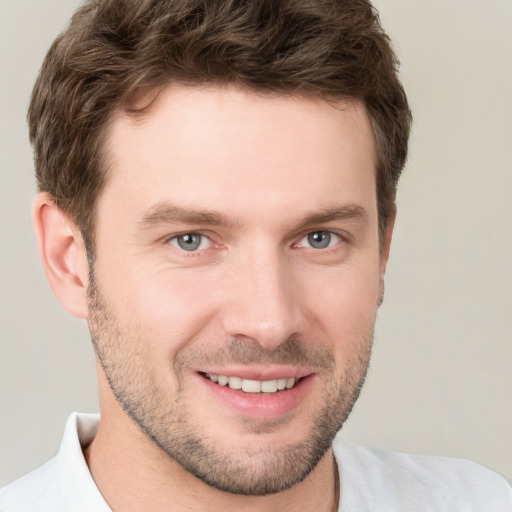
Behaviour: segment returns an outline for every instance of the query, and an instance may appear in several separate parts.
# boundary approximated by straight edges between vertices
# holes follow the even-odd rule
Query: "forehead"
[[[112,120],[107,139],[107,154],[110,170],[108,184],[100,199],[100,212],[102,202],[114,201],[129,214],[165,201],[242,215],[247,211],[272,212],[289,212],[295,209],[313,209],[331,207],[330,203],[362,202],[364,207],[372,211],[375,207],[375,161],[372,131],[364,107],[357,102],[330,104],[323,100],[299,95],[262,95],[231,87],[197,87],[171,86],[161,92],[148,111],[139,119],[119,112]]]

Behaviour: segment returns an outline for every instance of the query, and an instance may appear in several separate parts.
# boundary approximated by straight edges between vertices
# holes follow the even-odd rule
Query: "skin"
[[[94,280],[90,281],[86,254],[78,229],[41,193],[34,203],[34,219],[43,261],[51,286],[68,311],[88,321],[98,358],[101,423],[96,437],[85,453],[92,475],[109,505],[115,510],[196,510],[326,510],[336,510],[335,471],[329,443],[350,411],[364,379],[370,355],[376,311],[380,300],[392,229],[392,219],[381,245],[378,234],[374,151],[370,124],[362,106],[356,102],[333,106],[321,100],[297,96],[263,96],[230,87],[197,88],[172,86],[162,92],[148,114],[138,121],[118,112],[110,126],[106,147],[110,168],[108,182],[99,199],[96,220]],[[205,372],[266,380],[282,375],[305,377],[297,388],[280,396],[239,398],[203,377]],[[199,439],[207,452],[187,468],[185,442]],[[201,246],[192,252],[180,249],[178,234],[201,233]],[[327,248],[312,247],[310,233],[331,237]],[[300,460],[305,445],[318,456],[308,455],[311,467],[303,469]],[[291,474],[285,490],[269,482],[282,480]],[[226,487],[233,481],[239,486],[236,495]]]

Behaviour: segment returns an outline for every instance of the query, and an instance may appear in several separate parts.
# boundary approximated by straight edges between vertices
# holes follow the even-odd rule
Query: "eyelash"
[[[166,242],[170,244],[178,250],[183,252],[192,254],[200,252],[205,250],[209,248],[213,242],[210,237],[200,232],[190,231],[192,232],[186,232],[175,235],[169,238]],[[198,247],[193,250],[188,251],[179,245],[179,239],[187,236],[194,237],[201,237]],[[201,247],[206,240],[209,242],[208,247]]]
[[[297,242],[292,243],[292,248],[303,249],[309,249],[320,252],[326,252],[333,249],[346,239],[338,233],[325,229],[319,229],[306,232]],[[198,231],[191,231],[177,234],[167,239],[166,242],[182,253],[186,253],[190,256],[196,256],[202,252],[211,248],[211,247],[215,242],[207,235]],[[315,235],[319,235],[320,234],[328,237],[328,241],[326,247],[304,247],[303,241]],[[188,236],[192,238],[197,237],[201,238],[197,247],[192,244],[192,250],[188,250],[179,245],[180,238]],[[201,247],[205,241],[209,242],[207,247]],[[334,243],[330,242],[334,239]],[[311,245],[311,240],[308,241]],[[319,242],[322,243],[324,239]]]
[[[326,230],[313,230],[315,231],[310,231],[303,236],[298,243],[293,245],[296,246],[301,247],[300,245],[304,240],[308,239],[314,235],[327,235],[328,240],[326,247],[308,247],[311,249],[321,251],[325,251],[332,248],[336,247],[339,243],[343,241],[343,238],[339,234],[332,231]],[[331,241],[334,239],[335,244],[331,244]],[[311,240],[307,240],[311,244]],[[324,241],[322,239],[320,243]]]

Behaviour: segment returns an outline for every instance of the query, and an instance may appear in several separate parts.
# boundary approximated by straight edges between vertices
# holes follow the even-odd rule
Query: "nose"
[[[231,337],[238,337],[249,338],[255,341],[263,348],[267,350],[275,349],[282,343],[294,335],[300,335],[301,319],[298,295],[292,269],[283,256],[277,251],[264,251],[260,248],[259,252],[254,251],[252,256],[241,258],[234,267],[229,279],[225,282],[227,300],[222,312],[223,327],[226,334]]]

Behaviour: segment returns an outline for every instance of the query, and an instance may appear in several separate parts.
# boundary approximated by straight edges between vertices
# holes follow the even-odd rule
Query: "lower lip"
[[[301,378],[300,380],[293,388],[268,394],[258,393],[246,393],[240,390],[234,390],[226,386],[222,386],[213,382],[202,375],[197,374],[202,383],[208,390],[216,398],[238,413],[247,417],[263,419],[264,418],[276,418],[284,415],[290,412],[299,406],[305,399],[314,379],[313,375]]]

